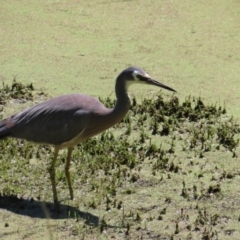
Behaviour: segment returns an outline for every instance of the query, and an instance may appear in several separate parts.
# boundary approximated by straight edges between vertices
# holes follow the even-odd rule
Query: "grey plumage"
[[[50,144],[56,146],[61,146],[61,144],[74,138],[85,129],[87,128],[90,123],[89,121],[92,115],[96,116],[101,122],[101,116],[105,113],[110,112],[96,99],[87,95],[75,94],[71,94],[58,97],[48,100],[23,111],[5,120],[11,127],[9,129],[10,131],[8,136],[16,138],[26,139],[28,141]]]
[[[137,83],[153,85],[175,92],[175,90],[155,80],[151,79],[147,73],[140,69],[135,67],[131,67],[120,73],[116,80],[115,90],[117,99],[115,107],[110,109],[106,108],[98,99],[87,95],[79,94],[73,94],[60,96],[43,102],[1,121],[0,124],[0,139],[8,137],[23,139],[33,142],[52,145],[55,149],[54,159],[49,170],[52,184],[54,202],[56,206],[58,202],[55,181],[55,164],[59,149],[68,148],[68,155],[65,168],[65,171],[69,187],[71,200],[73,197],[73,191],[71,186],[70,175],[69,171],[72,148],[83,141],[111,127],[122,120],[130,108],[130,100],[127,91],[128,87],[132,84]]]

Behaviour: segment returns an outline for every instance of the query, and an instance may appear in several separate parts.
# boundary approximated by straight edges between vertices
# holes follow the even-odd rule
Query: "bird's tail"
[[[11,130],[6,124],[7,121],[6,120],[2,120],[0,123],[0,139],[6,138],[6,137],[10,136],[11,132]]]

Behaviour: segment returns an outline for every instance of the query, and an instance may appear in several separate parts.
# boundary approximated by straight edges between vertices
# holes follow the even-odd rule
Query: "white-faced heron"
[[[33,142],[52,145],[55,150],[54,156],[49,169],[52,187],[54,203],[57,208],[58,202],[55,179],[55,165],[59,150],[64,148],[68,148],[68,153],[65,168],[65,173],[69,188],[70,194],[70,198],[73,199],[73,191],[70,178],[70,171],[69,173],[71,154],[74,146],[95,135],[99,134],[122,120],[127,113],[130,107],[130,99],[127,92],[129,86],[136,83],[141,84],[154,85],[175,92],[175,90],[153,79],[144,71],[135,67],[130,67],[120,73],[116,80],[115,89],[117,100],[116,104],[114,108],[107,108],[97,99],[91,96],[80,94],[73,94],[60,96],[43,102],[3,120],[0,123],[0,139],[8,137],[23,139]]]

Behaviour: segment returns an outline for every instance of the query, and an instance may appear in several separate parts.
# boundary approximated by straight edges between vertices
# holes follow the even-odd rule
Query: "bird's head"
[[[117,78],[117,81],[124,82],[126,88],[127,90],[129,86],[136,83],[140,84],[144,84],[157,86],[168,90],[171,91],[176,92],[175,90],[169,87],[164,84],[153,79],[143,70],[139,68],[135,67],[129,67],[121,72]]]

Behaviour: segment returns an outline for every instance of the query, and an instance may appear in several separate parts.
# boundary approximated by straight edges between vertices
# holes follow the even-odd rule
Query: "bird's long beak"
[[[148,76],[142,76],[141,74],[141,81],[145,82],[147,84],[156,86],[166,89],[170,91],[176,92],[175,90],[169,87],[162,83],[155,80]]]
[[[166,85],[153,79],[149,78],[147,79],[147,83],[153,85],[166,89],[170,91],[177,92],[175,90],[170,87],[169,87]]]

